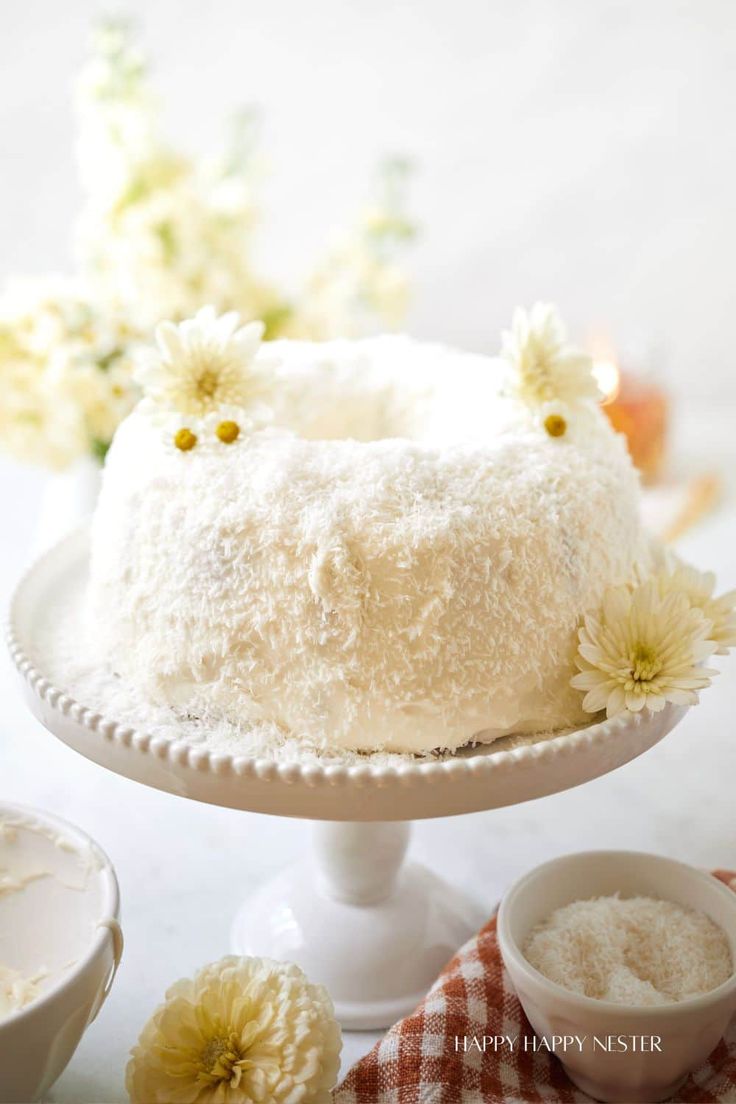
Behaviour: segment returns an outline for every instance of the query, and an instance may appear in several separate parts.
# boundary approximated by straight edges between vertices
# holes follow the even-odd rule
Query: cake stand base
[[[370,1030],[388,1027],[414,1010],[446,963],[484,920],[482,909],[418,863],[403,864],[411,829],[408,823],[319,823],[313,826],[315,845],[311,860],[295,864],[262,887],[241,908],[232,927],[232,945],[235,953],[264,955],[298,963],[312,981],[325,984],[333,999],[338,1020],[348,1030]]]

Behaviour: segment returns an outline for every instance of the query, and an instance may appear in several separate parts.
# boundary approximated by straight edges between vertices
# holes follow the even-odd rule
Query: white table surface
[[[238,905],[259,881],[304,850],[305,823],[208,807],[143,787],[85,761],[48,734],[22,707],[13,672],[4,656],[0,664],[0,687],[4,707],[0,724],[0,797],[50,810],[78,824],[98,841],[114,861],[121,887],[126,951],[116,983],[107,1004],[47,1099],[78,1104],[106,1104],[125,1101],[124,1066],[138,1032],[170,983],[228,952],[228,927]],[[508,884],[532,865],[568,851],[600,847],[624,847],[661,852],[699,865],[736,868],[736,811],[733,798],[736,775],[736,665],[732,657],[718,662],[723,672],[696,708],[663,744],[622,769],[578,789],[508,809],[420,823],[413,832],[412,855],[485,901],[489,910]],[[27,554],[41,479],[3,462],[0,466],[0,504],[9,522],[0,549],[2,597],[6,598]],[[681,542],[680,552],[695,563],[718,571],[722,589],[736,587],[736,497],[731,490],[721,509]],[[689,427],[685,439],[702,468],[703,441],[722,470],[735,469],[736,437],[722,412],[707,412]],[[346,1036],[344,1061],[349,1065],[380,1036],[367,1034]]]

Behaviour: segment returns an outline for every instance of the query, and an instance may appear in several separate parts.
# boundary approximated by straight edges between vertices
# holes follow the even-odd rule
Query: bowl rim
[[[628,849],[594,849],[569,853],[547,860],[528,871],[513,883],[503,896],[498,910],[497,929],[499,945],[504,962],[507,955],[517,969],[529,980],[548,989],[556,998],[574,1005],[584,1011],[593,1011],[637,1019],[656,1017],[681,1017],[701,1010],[730,996],[736,997],[736,936],[729,938],[732,962],[732,974],[714,989],[681,1001],[673,1001],[658,1005],[624,1004],[591,997],[571,991],[545,976],[527,960],[512,931],[509,913],[517,895],[537,877],[562,863],[570,863],[594,857],[604,860],[615,858],[641,858],[677,870],[684,877],[707,886],[723,897],[733,911],[736,923],[736,893],[708,871],[670,857],[651,852]]]
[[[102,863],[98,872],[103,884],[102,914],[99,919],[88,948],[64,975],[26,1005],[0,1018],[0,1040],[4,1030],[33,1015],[43,1007],[48,1005],[67,989],[71,988],[103,950],[111,936],[110,922],[119,925],[120,909],[120,895],[118,879],[109,856],[89,834],[74,824],[57,815],[35,807],[0,800],[0,819],[6,814],[17,815],[46,826],[50,826],[90,846]]]
[[[667,703],[662,714],[653,714],[647,709],[632,713],[625,711],[611,718],[592,715],[588,724],[519,746],[494,751],[492,742],[468,753],[467,746],[443,758],[416,758],[407,753],[405,762],[385,764],[341,762],[338,756],[323,763],[293,759],[285,760],[212,750],[177,737],[151,736],[146,730],[108,717],[78,701],[50,680],[38,666],[19,626],[19,611],[37,579],[60,556],[88,555],[88,525],[81,525],[54,544],[29,565],[15,586],[6,623],[6,640],[14,665],[35,695],[55,711],[106,741],[193,772],[310,787],[412,785],[476,779],[575,756],[577,752],[614,742],[619,736],[645,726],[659,716],[674,718],[668,729],[675,726],[690,707]]]

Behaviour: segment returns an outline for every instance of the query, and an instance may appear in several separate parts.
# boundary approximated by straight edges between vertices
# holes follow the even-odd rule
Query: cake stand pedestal
[[[52,628],[62,618],[72,632],[79,632],[81,601],[87,580],[87,535],[80,531],[46,553],[20,581],[11,606],[8,641],[29,709],[49,731],[82,755],[128,778],[188,798],[232,808],[316,820],[313,857],[276,877],[244,903],[233,924],[232,944],[238,952],[265,954],[298,962],[312,979],[328,986],[343,1024],[348,1028],[373,1029],[387,1026],[413,1009],[447,960],[484,919],[473,904],[422,866],[404,862],[411,820],[497,808],[548,795],[587,782],[637,757],[662,739],[685,715],[686,709],[669,705],[661,713],[621,716],[572,733],[511,748],[491,744],[444,759],[398,761],[399,765],[288,762],[212,753],[203,745],[151,734],[78,701],[53,679]]]
[[[265,885],[243,904],[233,923],[232,944],[236,953],[261,954],[297,962],[310,977],[324,983],[332,995],[339,1021],[348,1029],[376,1029],[391,1025],[414,1009],[451,956],[484,919],[482,910],[419,863],[403,863],[411,830],[408,822],[383,823],[327,822],[314,824],[312,862],[299,862]]]

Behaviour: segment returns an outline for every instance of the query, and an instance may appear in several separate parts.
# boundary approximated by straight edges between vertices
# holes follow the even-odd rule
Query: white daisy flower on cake
[[[272,411],[260,403],[246,409],[235,406],[223,405],[203,416],[185,415],[175,412],[150,408],[149,414],[171,451],[181,453],[191,452],[196,448],[198,456],[204,451],[212,453],[243,442],[252,434],[261,429],[272,419]]]
[[[196,417],[203,417],[224,407],[247,408],[257,403],[263,391],[263,382],[253,367],[264,330],[263,322],[257,321],[239,327],[239,315],[235,312],[229,312],[218,317],[213,307],[209,306],[202,309],[192,318],[178,324],[163,322],[156,329],[157,350],[142,359],[136,371],[136,378],[150,403],[158,408]]]
[[[180,980],[168,990],[164,1001],[144,1027],[126,1070],[126,1087],[132,1104],[244,1104],[252,1101],[273,1104],[329,1104],[339,1069],[341,1035],[329,995],[324,987],[311,983],[296,965],[266,959],[230,956],[200,970],[193,979]]]
[[[657,713],[669,702],[687,706],[698,702],[698,691],[707,687],[716,672],[701,666],[718,646],[710,637],[711,625],[699,608],[691,606],[686,594],[673,590],[662,594],[659,577],[653,577],[635,588],[613,587],[605,593],[600,613],[587,615],[579,632],[579,646],[576,662],[580,672],[571,681],[571,686],[586,692],[582,707],[591,714],[604,710],[609,718],[624,710],[638,712],[645,707]]]
[[[581,423],[580,409],[569,402],[556,400],[537,404],[532,407],[525,406],[523,412],[523,420],[525,425],[531,424],[537,429],[542,429],[551,439],[560,441],[567,440],[575,433],[579,438],[579,431]]]
[[[508,363],[510,370],[510,389],[516,398],[532,407],[556,402],[571,403],[587,399],[597,400],[600,396],[598,387],[592,372],[592,358],[568,345],[565,328],[556,308],[551,304],[536,303],[529,312],[519,307],[514,313],[511,331],[504,331],[501,355]]]
[[[685,594],[692,606],[701,610],[705,618],[711,622],[710,638],[717,645],[715,654],[726,655],[730,648],[736,646],[736,589],[714,598],[716,575],[712,572],[702,572],[680,560],[677,556],[669,551],[666,561],[667,569],[661,572],[658,577],[661,594],[676,592]]]

